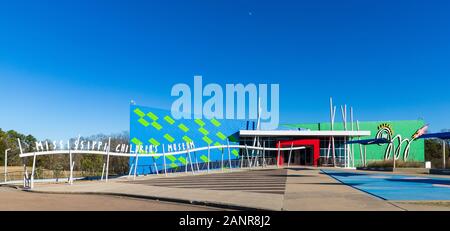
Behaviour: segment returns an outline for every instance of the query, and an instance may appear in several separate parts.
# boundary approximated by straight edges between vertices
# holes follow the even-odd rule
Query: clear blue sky
[[[192,83],[194,74],[203,75],[204,82],[227,83],[280,83],[281,122],[313,122],[328,121],[328,97],[333,96],[337,104],[353,105],[358,120],[387,120],[424,118],[435,131],[450,127],[450,5],[449,1],[359,1],[209,1],[110,1],[81,0],[71,1],[2,1],[0,8],[0,127],[5,130],[13,129],[42,138],[65,138],[74,136],[117,132],[128,130],[129,102],[132,98],[139,104],[158,107],[168,107],[171,103],[170,91],[173,84],[183,82]]]

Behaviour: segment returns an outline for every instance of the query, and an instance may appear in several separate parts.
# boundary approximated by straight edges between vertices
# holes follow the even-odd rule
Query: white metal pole
[[[351,119],[350,117],[351,123],[351,130],[354,131],[354,126],[353,111],[353,107],[350,107],[350,115]],[[354,148],[354,144],[351,144],[352,161],[352,167],[355,167],[355,159]],[[352,139],[350,140],[353,140],[353,136]]]
[[[281,145],[279,140],[278,145],[278,153],[276,163],[277,161],[276,165],[278,169],[280,166],[279,167],[280,155],[280,149]]]
[[[188,147],[188,152],[189,162],[191,166],[191,170],[193,174],[195,174],[193,166],[192,159],[191,157],[189,148]]]
[[[290,164],[291,157],[293,146],[293,141],[291,144],[290,152],[289,153],[288,166],[289,168]]]
[[[34,152],[33,157],[32,173],[31,177],[31,181],[30,188],[33,189],[34,187],[34,176],[35,170],[36,156],[36,152]]]
[[[363,151],[362,146],[363,145],[359,144],[359,148],[360,158],[361,163],[365,168],[365,165],[363,163]],[[356,121],[357,131],[360,131],[359,121],[358,120]],[[360,140],[360,138],[358,135],[358,140]]]
[[[334,142],[333,137],[330,137],[329,142],[330,140],[329,146],[331,147],[330,151],[331,149],[331,156],[332,160],[331,161],[333,166],[335,167],[335,157]],[[327,164],[329,164],[329,156],[327,159]]]
[[[165,176],[167,176],[167,172],[166,159],[165,150],[164,145],[162,145],[163,151],[163,158],[164,172]]]
[[[346,132],[347,128],[346,119],[347,115],[346,108],[346,103],[343,107],[341,104],[341,110],[343,122],[344,129]],[[348,152],[347,145],[345,143],[347,140],[345,136],[344,139],[344,167],[347,168],[348,166]]]
[[[221,169],[223,173],[224,170],[224,156],[223,147],[221,151],[222,152],[221,155]]]
[[[154,157],[155,156],[152,156],[153,164],[157,175],[159,175],[159,171],[157,165],[156,166],[156,161]]]
[[[332,148],[333,162],[333,166],[336,167],[336,158],[335,141],[334,136],[332,136]],[[331,127],[332,125],[332,130],[334,130],[334,123],[336,112],[336,106],[333,107],[332,118],[332,122]]]
[[[18,137],[17,141],[18,140],[19,149],[21,153],[22,155],[23,153],[23,149],[22,148],[20,139]]]
[[[186,152],[186,156],[185,157],[186,161],[184,162],[186,162],[185,167],[185,174],[187,174],[188,170],[188,152]]]
[[[256,150],[256,156],[255,154],[254,159],[253,163],[254,162],[253,166],[258,167],[259,165],[259,155],[261,151],[259,150],[260,149]],[[257,146],[257,147],[261,147],[261,143],[259,142],[259,138],[258,136],[258,141],[256,142]]]
[[[102,171],[101,180],[102,182],[104,178],[104,175],[106,163],[103,163]]]
[[[333,106],[333,101],[331,96],[330,98],[330,118],[331,130],[334,130],[334,123],[336,108],[336,106]],[[334,136],[331,136],[330,142],[331,140],[332,144],[332,154],[333,164],[334,168],[336,166],[336,162],[335,149]]]
[[[265,156],[265,141],[263,143],[263,147],[262,156],[263,158],[262,167],[263,169],[266,165]]]
[[[231,171],[232,169],[231,159],[231,155],[229,141],[227,138],[227,147],[228,151],[229,165]]]
[[[442,144],[443,148],[443,169],[447,168],[446,167],[446,153],[445,148],[446,144],[445,140],[441,140],[443,141],[443,146]]]
[[[72,164],[72,175],[71,184],[73,184],[73,173],[75,161],[73,161]]]
[[[210,168],[210,144],[208,144],[208,154],[207,152],[208,156],[206,157],[208,157],[207,164],[207,171],[209,174]]]
[[[367,147],[365,144],[364,149],[364,167],[367,167]]]
[[[11,149],[6,149],[5,152],[4,167],[4,182],[7,182],[7,164],[8,158],[7,160],[8,156],[8,151]]]
[[[329,140],[327,152],[326,161],[327,166],[329,164],[329,160],[331,147],[331,138],[330,136]]]
[[[108,182],[109,176],[109,170],[110,154],[110,147],[111,139],[109,136],[108,143],[107,155],[106,164],[105,180],[105,182]]]
[[[395,149],[394,142],[391,140],[393,156],[393,168],[394,170],[396,166],[396,162]]]
[[[249,157],[247,144],[245,144],[246,154],[247,154],[248,166],[250,169],[250,163],[251,165]]]
[[[26,164],[24,164],[24,168],[23,171],[24,169],[23,180],[23,186],[24,188],[27,187],[27,169]]]
[[[135,162],[134,167],[133,180],[137,179],[136,178],[138,163],[138,154],[140,149],[139,147],[137,151],[136,149]]]
[[[330,129],[333,130],[333,110],[332,97],[330,97]],[[331,147],[332,139],[330,135],[328,148],[327,155],[327,166],[329,163],[330,151]]]
[[[242,170],[243,166],[244,158],[244,153],[239,149],[241,152],[241,160],[240,167]]]
[[[128,177],[132,176],[131,175],[132,170],[133,172],[134,165],[135,164],[131,164],[129,171]]]
[[[196,163],[197,172],[200,172],[198,161],[198,159],[195,151],[194,154],[194,155]]]
[[[72,184],[73,170],[72,166],[73,162],[72,153],[70,149],[69,152],[69,157],[70,161],[69,166],[70,170],[69,168],[69,184]]]
[[[24,160],[25,164],[24,162],[24,172],[23,187],[26,187],[27,185],[27,178],[28,178],[27,174],[28,176],[26,163]],[[21,144],[21,142],[19,138],[17,138],[19,149],[21,154],[23,154],[23,150]],[[26,161],[26,158],[25,159]]]

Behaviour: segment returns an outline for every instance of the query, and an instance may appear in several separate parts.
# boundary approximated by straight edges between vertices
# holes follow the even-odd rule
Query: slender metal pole
[[[29,173],[28,172],[28,168],[27,167],[25,168],[26,172],[26,183],[27,187],[30,187],[31,181],[30,177],[31,177]]]
[[[364,149],[364,167],[367,167],[367,148],[365,147],[367,147],[365,144]]]
[[[395,147],[393,141],[391,141],[393,154],[393,169],[397,168],[396,167],[396,160],[395,151]]]
[[[109,176],[109,170],[110,154],[110,147],[111,139],[109,136],[108,142],[107,157],[106,163],[105,182],[108,182]]]
[[[363,145],[359,144],[359,148],[360,158],[361,164],[365,167],[363,160],[364,156],[363,158],[363,151],[362,146]],[[357,119],[356,121],[357,131],[360,131],[359,121]],[[358,140],[360,140],[360,136],[358,136]]]
[[[73,165],[73,159],[71,150],[69,150],[69,158],[70,160],[69,169],[70,167],[69,172],[70,170],[69,177],[69,184],[72,184],[73,170],[72,163]]]
[[[73,161],[72,164],[72,177],[71,184],[73,184],[73,173],[75,161]]]
[[[104,175],[106,163],[103,163],[102,171],[101,180],[102,182],[104,178]]]
[[[249,157],[247,144],[245,144],[245,146],[247,157],[249,169],[251,167],[250,158]]]
[[[207,158],[208,156],[207,169],[208,174],[210,170],[210,144],[208,144],[208,154]]]
[[[443,148],[443,169],[447,168],[446,167],[446,152],[445,150],[446,146],[446,142],[445,140],[441,140],[443,141],[443,146],[442,144]]]
[[[240,149],[241,155],[241,160],[240,167],[242,170],[243,166],[244,158],[244,154]]]
[[[330,98],[330,118],[331,130],[334,130],[334,123],[336,107],[334,106],[333,105],[333,101],[331,96]],[[331,136],[330,141],[331,143],[332,141],[332,153],[333,165],[335,168],[336,164],[335,147],[334,142],[334,136]]]
[[[223,173],[224,170],[224,152],[222,147],[221,153],[222,151],[221,156],[221,169]]]
[[[331,146],[331,141],[332,143],[331,138],[330,136],[329,140],[327,152],[326,161],[327,166],[329,165],[329,161]]]
[[[341,104],[340,109],[341,107],[342,118],[343,122],[344,130],[346,130],[346,115],[344,110],[345,110],[343,106]],[[348,167],[347,166],[347,149],[345,144],[344,146],[344,168]],[[344,138],[344,144],[346,141],[344,136]]]
[[[354,126],[353,111],[353,107],[350,107],[350,114],[351,126],[351,130],[354,131]],[[355,167],[355,159],[354,148],[354,144],[349,145],[351,146],[352,162],[352,167]],[[350,140],[353,140],[353,136],[352,139]]]
[[[128,176],[129,178],[131,175],[132,170],[133,172],[134,164],[131,164]]]
[[[332,138],[332,153],[333,163],[333,167],[336,167],[336,155],[335,144],[335,140],[333,135]]]
[[[27,185],[27,180],[28,176],[26,175],[28,175],[27,171],[26,160],[28,158],[24,158],[23,160],[24,166],[24,172],[23,187],[26,187]],[[19,138],[17,138],[19,149],[21,154],[23,154],[23,150],[21,144],[21,142]]]
[[[280,149],[281,145],[279,140],[278,145],[278,153],[276,163],[277,161],[276,165],[278,169],[280,166],[279,167],[280,157]]]
[[[263,151],[262,155],[263,159],[262,168],[264,168],[266,164],[265,157],[265,140],[263,143],[263,149],[262,153]]]
[[[162,145],[163,151],[163,158],[164,172],[165,176],[167,176],[167,172],[166,159],[165,150],[164,145]]]
[[[185,168],[185,174],[187,174],[188,170],[188,152],[186,152],[186,156],[185,157],[186,161]]]
[[[152,156],[153,162],[154,167],[157,175],[159,175],[159,171],[157,166],[155,158]]]
[[[191,170],[194,175],[195,173],[193,166],[192,160],[189,149],[188,148],[188,152],[189,162],[191,166]]]
[[[7,182],[7,164],[8,158],[7,160],[8,156],[8,151],[11,149],[6,149],[5,152],[4,167],[4,182]]]
[[[34,152],[33,157],[33,163],[32,168],[31,181],[30,188],[33,189],[34,187],[34,176],[35,170],[36,156],[36,152]]]
[[[196,161],[197,172],[200,172],[198,161],[197,154],[196,156],[196,152],[194,152],[195,161]]]
[[[227,144],[228,154],[229,164],[230,170],[232,170],[231,155],[229,143],[229,141],[227,138]]]
[[[139,147],[139,150],[136,150],[135,160],[134,169],[133,180],[137,179],[136,178],[138,163],[138,154],[140,149]]]
[[[23,186],[24,188],[27,187],[27,176],[28,178],[27,173],[27,169],[26,164],[24,164],[24,168],[23,181]]]
[[[289,168],[290,165],[291,157],[293,146],[293,141],[291,144],[291,148],[289,153],[288,166]]]

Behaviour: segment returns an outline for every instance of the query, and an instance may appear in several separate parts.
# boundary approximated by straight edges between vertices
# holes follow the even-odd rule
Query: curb
[[[260,208],[256,207],[252,207],[237,205],[223,203],[213,202],[194,200],[190,200],[175,198],[165,197],[151,196],[131,194],[122,193],[102,192],[63,192],[43,191],[39,191],[28,189],[22,189],[22,191],[34,193],[51,194],[67,194],[90,195],[97,195],[118,196],[151,200],[167,202],[187,204],[204,206],[227,209],[237,210],[264,211],[279,211],[277,210],[273,210]]]
[[[9,188],[18,189],[18,190],[23,188],[20,187],[12,184],[0,184],[0,187],[5,187]]]

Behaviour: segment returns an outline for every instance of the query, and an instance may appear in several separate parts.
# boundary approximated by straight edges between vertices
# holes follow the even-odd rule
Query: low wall
[[[358,167],[356,168],[357,170],[374,171],[392,172],[407,173],[424,174],[428,174],[430,173],[430,169],[422,168],[395,168],[395,169],[391,167]]]
[[[430,169],[430,174],[434,174],[445,175],[450,175],[450,169]]]

